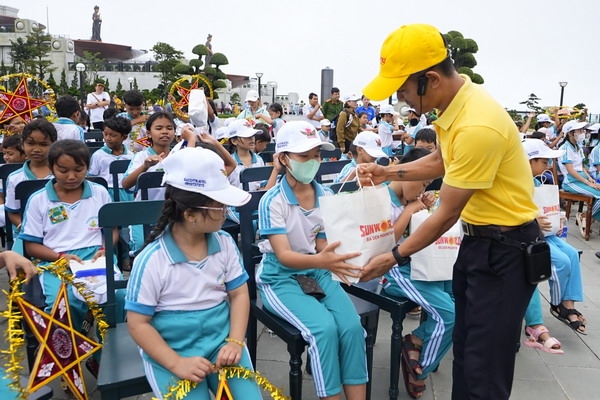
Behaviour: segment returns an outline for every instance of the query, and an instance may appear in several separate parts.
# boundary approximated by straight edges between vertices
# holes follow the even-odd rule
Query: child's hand
[[[431,208],[435,203],[436,202],[436,198],[433,192],[432,191],[428,191],[424,193],[423,194],[420,199],[427,208]]]
[[[93,262],[97,260],[98,258],[106,256],[105,255],[105,249],[101,248],[103,249],[98,250],[94,255],[92,259]]]
[[[411,214],[413,214],[419,211],[424,210],[428,208],[421,200],[417,199],[408,203],[405,207],[405,211]]]
[[[278,172],[282,170],[284,167],[282,163],[280,162],[279,157],[281,153],[276,153],[274,154],[273,155],[273,166],[274,170]]]
[[[144,160],[144,166],[148,169],[153,166],[157,164],[162,160],[164,156],[164,152],[162,152],[162,153],[158,155],[154,155],[150,156]]]
[[[62,254],[59,258],[63,258],[68,261],[74,260],[75,261],[81,264],[85,263],[84,262],[81,258],[73,254],[69,254],[65,253],[66,254]]]
[[[544,231],[550,231],[552,227],[552,225],[548,217],[547,217],[543,215],[540,215],[536,217],[536,219],[541,230]]]
[[[228,366],[238,364],[241,359],[242,350],[242,346],[238,344],[233,342],[229,342],[224,345],[220,350],[217,357],[216,364],[216,370],[224,366]]]
[[[189,142],[194,138],[196,134],[194,128],[187,124],[186,123],[181,130],[181,137]]]
[[[218,140],[208,133],[200,133],[199,136],[200,140],[205,143],[211,144],[216,146],[220,146],[220,144]]]
[[[335,273],[343,282],[349,285],[350,283],[345,276],[358,277],[363,268],[361,267],[346,263],[345,261],[358,256],[362,253],[358,252],[343,254],[337,254],[333,251],[340,245],[339,241],[327,245],[319,254],[322,261],[323,268]]]
[[[171,372],[181,379],[188,380],[195,382],[201,382],[210,374],[216,372],[211,362],[203,357],[196,356],[194,357],[180,357],[180,358]]]
[[[146,123],[149,117],[148,115],[141,115],[136,118],[132,120],[132,125],[142,124]]]
[[[17,270],[22,269],[25,273],[27,283],[30,279],[38,274],[38,270],[36,266],[28,259],[15,252],[11,251],[3,251],[1,258],[3,263],[8,271],[11,280],[17,277]]]

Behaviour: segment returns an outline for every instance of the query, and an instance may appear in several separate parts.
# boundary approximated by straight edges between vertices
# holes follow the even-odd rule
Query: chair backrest
[[[22,215],[26,207],[28,201],[32,194],[43,188],[50,179],[37,179],[35,180],[26,180],[18,183],[15,189],[15,198],[20,201],[21,211]]]
[[[255,266],[259,261],[261,257],[254,245],[256,237],[256,226],[255,222],[259,219],[257,211],[260,200],[266,192],[264,191],[251,192],[251,198],[249,202],[244,205],[237,208],[240,220],[240,248],[242,255],[243,265],[249,276],[248,284],[251,301],[256,299]]]
[[[160,171],[155,171],[153,172],[145,172],[139,175],[137,181],[137,187],[140,191],[142,200],[148,200],[149,196],[148,189],[153,188],[160,188],[162,183],[164,172]]]
[[[4,164],[0,165],[0,179],[2,182],[2,189],[5,197],[6,196],[7,184],[7,177],[13,172],[22,167],[23,163],[13,163],[11,164]],[[9,250],[11,249],[14,242],[12,231],[12,225],[9,218],[7,210],[5,210],[5,223],[6,245],[6,249]]]
[[[249,191],[249,182],[261,182],[265,180],[268,180],[272,172],[273,168],[272,166],[264,166],[262,167],[258,167],[246,168],[241,171],[239,178],[242,185],[243,190]]]
[[[156,223],[160,215],[164,201],[159,200],[142,202],[136,201],[112,203],[105,204],[99,211],[99,226],[103,229],[106,257],[107,302],[104,308],[107,323],[112,327],[116,325],[116,302],[115,289],[126,288],[126,281],[115,281],[113,259],[116,251],[116,247],[113,243],[113,229],[123,226],[132,225],[148,225]]]
[[[335,193],[344,192],[353,192],[358,190],[359,188],[357,181],[353,180],[351,181],[334,183],[329,186],[331,190]]]
[[[85,141],[99,141],[103,143],[103,134],[102,130],[98,129],[90,129],[90,130],[84,133],[84,137]]]
[[[321,150],[320,154],[322,159],[329,158],[334,158],[337,160],[339,160],[341,156],[341,150],[338,148],[337,148],[333,150]]]
[[[259,153],[258,152],[258,156],[260,156],[265,164],[274,162],[273,161],[273,156],[274,152],[272,151],[266,151],[266,150]]]
[[[274,143],[271,143],[267,144],[266,149],[265,147],[265,151],[269,151],[274,152],[275,150],[276,143],[272,142]]]
[[[116,160],[112,162],[109,166],[109,172],[112,176],[113,192],[113,197],[115,202],[120,201],[120,195],[119,191],[120,183],[120,178],[119,180],[120,175],[126,172],[128,167],[130,164],[131,160],[123,159],[125,160]]]
[[[105,188],[106,189],[108,189],[108,184],[106,180],[102,177],[96,176],[89,176],[85,178],[87,179],[85,180],[99,184]]]
[[[327,175],[334,175],[340,173],[343,167],[347,164],[351,162],[351,160],[340,160],[338,161],[333,161],[321,162],[319,169],[315,178],[319,183],[325,183],[333,181],[333,177],[327,177]]]

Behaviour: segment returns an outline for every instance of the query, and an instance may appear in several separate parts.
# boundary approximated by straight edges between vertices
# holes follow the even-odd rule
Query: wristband
[[[229,343],[233,343],[237,344],[242,347],[245,347],[245,343],[236,339],[230,338],[229,337],[225,339],[225,342]]]
[[[398,266],[406,265],[407,264],[411,261],[411,257],[406,257],[401,255],[398,250],[399,245],[397,245],[393,247],[392,252],[393,255],[396,262],[397,262]]]

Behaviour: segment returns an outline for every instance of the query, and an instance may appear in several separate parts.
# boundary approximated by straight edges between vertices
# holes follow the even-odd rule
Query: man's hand
[[[357,176],[360,181],[361,185],[377,185],[385,181],[386,175],[386,171],[385,167],[375,163],[370,163],[366,164],[359,164],[357,168]]]
[[[396,262],[391,251],[389,251],[377,256],[370,260],[368,264],[364,267],[360,273],[360,280],[364,282],[383,276],[386,273],[396,264]]]

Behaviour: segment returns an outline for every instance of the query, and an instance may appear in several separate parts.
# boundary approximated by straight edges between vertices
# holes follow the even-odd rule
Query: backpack
[[[347,114],[346,115],[347,121],[346,120],[345,128],[349,127],[352,124],[353,118],[352,114],[350,113],[345,109],[343,109],[336,117],[331,120],[330,139],[335,143],[337,143],[337,138],[336,127],[339,116],[343,113]]]

